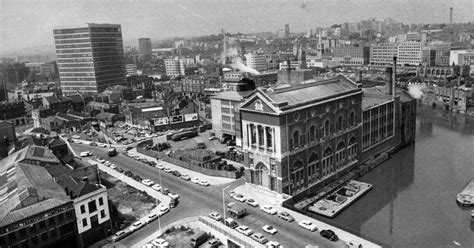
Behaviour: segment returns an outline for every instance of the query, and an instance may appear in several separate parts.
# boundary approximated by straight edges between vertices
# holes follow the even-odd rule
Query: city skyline
[[[325,27],[346,22],[357,22],[372,17],[382,20],[389,17],[404,23],[449,23],[449,7],[453,7],[455,23],[473,21],[469,11],[473,9],[473,4],[470,0],[454,1],[411,1],[407,0],[393,1],[373,0],[357,1],[353,0],[323,1],[253,1],[249,0],[235,1],[172,1],[168,0],[146,1],[122,1],[114,2],[112,7],[110,1],[85,1],[63,2],[52,0],[30,2],[3,0],[0,30],[0,54],[8,53],[14,50],[54,44],[52,30],[56,28],[82,26],[86,23],[109,23],[122,25],[124,39],[133,39],[141,37],[150,37],[154,40],[172,37],[195,36],[219,33],[222,28],[231,33],[241,32],[246,33],[283,30],[284,24],[289,23],[291,32],[301,32],[313,27]],[[378,9],[375,15],[373,9]]]

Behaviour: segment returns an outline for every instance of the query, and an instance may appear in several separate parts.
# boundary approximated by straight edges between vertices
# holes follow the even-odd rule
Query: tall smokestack
[[[392,74],[393,76],[391,88],[392,99],[394,99],[396,95],[396,90],[395,86],[397,81],[396,82],[397,65],[397,56],[394,56],[393,59],[393,72]]]
[[[450,23],[450,26],[452,26],[453,22],[453,9],[454,8],[450,7],[450,21],[449,19]]]
[[[393,68],[389,67],[387,67],[385,71],[385,86],[386,94],[391,95],[393,95],[392,89],[393,81]]]
[[[226,64],[227,52],[226,38],[225,34],[224,29],[222,29],[223,41],[223,55],[221,59],[222,59],[222,65],[225,65]]]

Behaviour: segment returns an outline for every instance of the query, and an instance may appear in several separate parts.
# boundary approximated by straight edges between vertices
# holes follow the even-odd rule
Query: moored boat
[[[467,184],[463,190],[457,195],[457,199],[456,197],[458,203],[463,206],[469,206],[474,205],[474,179],[471,179]]]

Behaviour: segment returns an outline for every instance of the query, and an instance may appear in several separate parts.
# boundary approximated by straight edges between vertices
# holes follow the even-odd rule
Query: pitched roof
[[[16,222],[28,217],[42,212],[61,205],[67,203],[64,201],[53,198],[49,198],[51,199],[47,199],[17,210],[14,210],[10,212],[2,218],[0,218],[0,226],[5,226]]]
[[[81,96],[82,95],[76,94],[78,95],[68,95],[69,98],[75,103],[82,103],[84,102]]]
[[[33,202],[38,202],[53,198],[61,202],[65,202],[69,200],[69,197],[65,194],[63,190],[59,185],[55,183],[52,177],[44,167],[36,165],[27,164],[19,161],[19,158],[29,151],[26,146],[25,148],[15,153],[0,161],[0,219],[2,219],[13,211],[13,210],[26,207]],[[36,208],[28,208],[32,210],[28,212],[31,215],[38,213]],[[22,216],[28,213],[22,212]],[[29,198],[31,200],[24,201]]]
[[[76,177],[74,177],[68,174],[64,174],[64,175],[60,177],[57,179],[57,183],[63,187],[64,189],[71,198],[72,199],[76,198],[94,191],[100,188],[97,185],[86,182]]]
[[[19,151],[22,151],[18,154],[16,162],[17,161],[21,161],[26,159],[34,161],[38,161],[55,164],[61,163],[60,162],[48,148],[40,146],[32,145],[31,145],[23,149]]]
[[[339,75],[330,79],[319,81],[314,79],[303,81],[297,85],[273,88],[268,89],[265,93],[272,101],[278,103],[287,102],[289,106],[299,105],[307,102],[311,102],[317,99],[324,99],[335,96],[340,94],[358,90],[357,84],[342,75]]]

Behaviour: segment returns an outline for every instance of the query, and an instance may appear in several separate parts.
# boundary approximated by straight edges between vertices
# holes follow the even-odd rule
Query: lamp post
[[[225,200],[225,194],[224,194],[226,189],[227,189],[231,186],[228,186],[222,189],[222,191],[223,208],[223,212],[224,226],[226,223],[225,224],[226,215]]]

